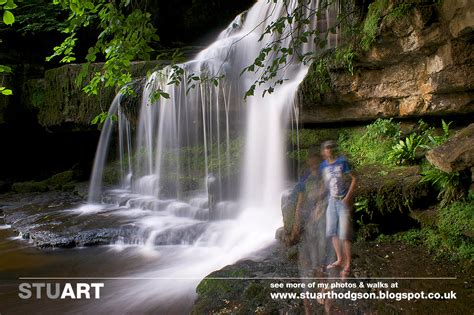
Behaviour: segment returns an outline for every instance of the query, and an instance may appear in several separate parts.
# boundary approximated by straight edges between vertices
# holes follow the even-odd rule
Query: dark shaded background
[[[83,179],[87,179],[92,165],[96,147],[100,133],[95,126],[77,128],[66,124],[52,130],[47,130],[38,124],[35,109],[23,101],[21,93],[23,86],[28,79],[43,78],[45,70],[61,66],[57,61],[46,62],[45,57],[51,55],[55,46],[59,45],[65,36],[57,30],[69,15],[51,4],[52,0],[30,0],[26,1],[16,0],[18,7],[14,11],[16,21],[11,27],[0,23],[0,64],[11,66],[15,71],[9,78],[8,86],[13,89],[14,95],[8,97],[8,104],[4,113],[4,122],[0,122],[0,191],[2,183],[8,183],[33,179],[44,179],[56,173],[72,168],[79,169],[83,175]],[[211,1],[201,0],[148,0],[140,2],[152,16],[152,21],[161,40],[152,46],[157,50],[191,46],[204,46],[210,43],[224,27],[228,25],[236,15],[250,7],[256,1],[250,0],[233,1],[215,0]],[[83,61],[88,48],[94,44],[99,32],[93,28],[79,32],[76,52],[77,62]]]

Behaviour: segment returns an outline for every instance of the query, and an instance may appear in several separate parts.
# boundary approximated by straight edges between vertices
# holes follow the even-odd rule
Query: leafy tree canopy
[[[160,40],[150,20],[151,15],[142,9],[140,5],[130,0],[118,0],[114,1],[100,0],[81,1],[77,0],[53,0],[53,3],[59,5],[64,9],[69,11],[68,25],[62,31],[68,35],[60,45],[54,48],[54,54],[47,58],[48,61],[54,58],[61,58],[60,62],[67,63],[77,60],[74,51],[77,40],[78,30],[95,25],[100,32],[95,45],[89,48],[86,58],[87,63],[84,64],[81,72],[77,79],[77,84],[82,85],[85,79],[89,80],[83,89],[88,94],[97,94],[102,86],[121,88],[131,82],[132,78],[130,71],[132,60],[150,60],[150,54],[153,50],[150,46],[151,42]],[[101,69],[93,73],[92,77],[88,76],[90,68],[90,63],[95,62],[100,57],[104,58],[105,62]]]
[[[15,18],[13,12],[11,11],[17,7],[13,0],[0,0],[0,13],[3,17],[2,22],[6,25],[11,26],[15,22]],[[3,85],[4,76],[2,75],[2,82],[0,82],[0,94],[5,95],[11,95],[13,94],[12,90],[5,87]],[[4,65],[0,65],[0,74],[7,73],[11,73],[12,69],[9,67]],[[0,41],[1,43],[1,38]]]

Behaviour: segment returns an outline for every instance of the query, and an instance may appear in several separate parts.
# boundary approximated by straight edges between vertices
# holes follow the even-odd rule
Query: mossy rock
[[[207,314],[212,313],[211,310],[219,309],[223,311],[228,310],[236,310],[240,308],[240,303],[238,306],[230,301],[237,299],[240,294],[244,291],[246,285],[245,281],[232,279],[235,278],[241,278],[246,276],[247,274],[246,270],[238,270],[226,271],[222,270],[222,271],[213,272],[203,280],[201,282],[196,289],[199,297],[192,310],[191,314]],[[229,280],[221,279],[214,279],[219,277],[220,278],[230,278]]]
[[[415,211],[414,211],[410,213],[410,217],[411,217],[421,224],[422,227],[435,227],[437,223],[437,219],[438,213],[436,210],[430,209],[429,210]]]
[[[54,190],[55,189],[60,189],[65,185],[73,181],[75,177],[74,171],[70,170],[69,170],[54,175],[47,180],[48,184],[52,186]]]
[[[28,182],[24,182],[14,183],[12,186],[12,190],[18,193],[22,193],[41,192],[45,192],[50,190],[47,181],[26,181]]]
[[[373,165],[363,166],[357,170],[357,185],[355,193],[354,221],[358,223],[358,235],[364,238],[373,239],[376,233],[393,233],[419,225],[410,215],[413,210],[418,209],[423,209],[436,202],[436,196],[429,185],[421,182],[420,168],[418,166],[406,167],[393,167]],[[377,231],[363,229],[366,224],[377,224]]]
[[[355,193],[355,197],[359,200],[364,199],[368,200],[368,208],[381,214],[393,213],[397,211],[401,213],[408,212],[412,209],[423,204],[427,199],[431,199],[432,195],[428,184],[420,182],[422,177],[418,166],[406,167],[390,167],[375,165],[362,166],[357,171],[357,185]]]
[[[270,280],[263,280],[258,278],[265,277],[270,277],[276,272],[274,264],[282,265],[282,262],[256,262],[248,260],[241,261],[212,273],[201,282],[197,288],[198,297],[190,314],[240,314],[244,315],[249,314],[280,314],[283,312],[292,314],[288,310],[293,306],[284,300],[272,300],[270,296],[271,288],[269,284],[276,281]],[[231,278],[227,280],[222,278]]]
[[[111,185],[119,183],[121,179],[121,176],[120,163],[111,163],[104,168],[103,175],[102,179],[105,184],[107,184]]]

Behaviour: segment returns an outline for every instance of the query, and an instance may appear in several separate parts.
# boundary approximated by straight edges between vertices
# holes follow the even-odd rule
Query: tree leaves
[[[113,122],[116,122],[118,119],[117,115],[108,113],[109,112],[103,112],[93,118],[91,122],[91,124],[102,124],[108,119],[109,119]]]
[[[3,22],[7,25],[11,25],[13,24],[15,20],[14,16],[9,10],[5,10],[3,16]]]
[[[12,90],[8,89],[4,87],[0,86],[0,94],[8,96],[8,95],[12,95],[13,94]]]
[[[56,57],[63,57],[60,61],[67,63],[75,60],[74,51],[77,39],[76,35],[79,29],[92,25],[96,25],[100,31],[97,41],[94,46],[90,47],[86,56],[87,64],[94,62],[101,56],[105,57],[105,62],[100,71],[95,71],[91,77],[89,66],[83,67],[76,81],[78,85],[86,84],[83,88],[84,92],[90,95],[99,93],[100,89],[104,87],[114,87],[118,91],[132,81],[131,66],[133,60],[150,60],[150,53],[154,50],[149,46],[154,40],[158,42],[159,38],[156,34],[156,30],[151,23],[151,15],[137,8],[130,10],[130,0],[115,1],[99,0],[94,1],[66,0],[53,0],[71,12],[68,21],[69,25],[62,31],[70,35],[59,45],[54,48],[54,54],[47,58],[48,61]]]
[[[12,72],[12,68],[8,66],[0,65],[0,73],[10,73]]]
[[[11,25],[15,22],[15,18],[13,14],[10,10],[15,8],[17,7],[13,0],[0,0],[0,5],[3,10],[4,10],[3,17],[3,22],[7,25]],[[8,96],[13,94],[12,90],[7,88],[0,85],[0,94],[3,95]],[[0,73],[11,73],[12,69],[8,66],[0,65]]]

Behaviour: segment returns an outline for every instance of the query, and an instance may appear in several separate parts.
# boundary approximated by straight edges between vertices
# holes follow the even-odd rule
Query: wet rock
[[[293,277],[298,277],[298,266],[285,258],[285,249],[280,245],[275,245],[267,249],[262,253],[258,254],[264,257],[248,260],[243,260],[223,268],[210,274],[198,285],[197,289],[198,297],[190,314],[284,314],[301,314],[303,307],[301,300],[271,299],[270,292],[275,291],[269,287],[272,282],[280,282],[277,278],[273,279],[276,276],[284,278]],[[232,278],[227,280],[220,278]]]
[[[0,204],[4,213],[4,221],[25,240],[29,240],[36,246],[43,248],[56,247],[65,248],[108,244],[113,243],[120,237],[131,243],[136,234],[136,227],[128,225],[128,221],[119,217],[105,214],[80,215],[75,212],[71,212],[70,209],[78,208],[83,203],[83,198],[71,192],[49,191],[41,194],[31,193],[5,195],[0,198]]]
[[[465,170],[474,166],[474,123],[458,132],[442,145],[434,149],[427,152],[426,156],[427,160],[437,168],[448,173]]]

